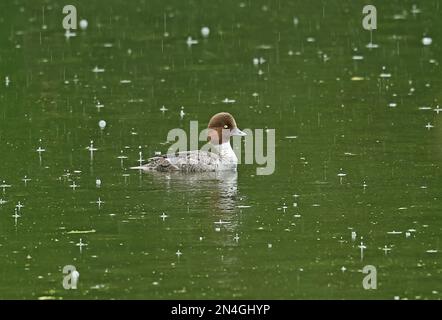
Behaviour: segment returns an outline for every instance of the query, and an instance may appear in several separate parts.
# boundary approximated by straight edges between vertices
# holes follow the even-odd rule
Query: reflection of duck
[[[233,212],[235,209],[235,203],[237,192],[237,171],[209,172],[198,172],[191,175],[185,174],[181,172],[171,172],[166,174],[153,171],[151,177],[157,182],[162,182],[166,184],[167,188],[177,192],[197,192],[201,197],[201,192],[208,192],[213,201],[210,202],[216,205],[216,211],[227,212]]]
[[[168,154],[154,157],[149,159],[147,164],[137,167],[131,169],[139,169],[147,171],[155,170],[165,172],[179,171],[188,173],[191,172],[213,172],[229,170],[236,170],[238,160],[230,144],[230,137],[235,136],[244,136],[246,134],[237,128],[236,122],[232,115],[224,111],[213,116],[210,120],[208,126],[208,139],[210,142],[210,148],[213,152],[198,150],[179,152],[175,154]]]

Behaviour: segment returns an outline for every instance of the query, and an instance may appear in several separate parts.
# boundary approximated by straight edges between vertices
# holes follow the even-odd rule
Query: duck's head
[[[218,144],[225,143],[229,141],[231,136],[245,136],[246,134],[238,128],[235,120],[233,116],[229,113],[225,112],[221,112],[214,115],[210,120],[208,126],[208,141],[214,144]]]

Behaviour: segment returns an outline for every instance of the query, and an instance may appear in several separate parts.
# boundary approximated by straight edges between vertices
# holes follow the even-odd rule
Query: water
[[[76,36],[64,37],[62,6],[56,1],[15,1],[0,3],[0,182],[0,298],[66,299],[85,298],[285,298],[440,299],[441,289],[441,170],[440,71],[441,41],[440,1],[375,3],[378,13],[378,29],[371,34],[361,27],[363,2],[346,1],[312,1],[308,3],[275,1],[135,1],[130,6],[116,1],[99,1],[77,4],[78,18],[88,20],[87,28],[75,30]],[[167,150],[166,135],[171,128],[189,129],[189,120],[199,120],[201,130],[213,114],[224,110],[234,114],[240,128],[276,128],[276,171],[270,176],[256,176],[257,165],[240,165],[236,176],[140,174],[127,168],[138,165],[139,151],[143,159]],[[79,273],[78,290],[64,290],[62,270],[65,265],[74,265]],[[377,268],[377,290],[365,290],[362,284],[366,264]],[[203,26],[211,31],[205,38],[200,34]],[[423,45],[423,37],[432,37],[431,45]],[[98,124],[102,119],[107,124],[102,129]]]

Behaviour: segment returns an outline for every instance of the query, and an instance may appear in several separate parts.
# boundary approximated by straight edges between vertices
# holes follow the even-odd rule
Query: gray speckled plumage
[[[195,150],[196,151],[189,151],[179,152],[175,154],[169,154],[153,157],[148,159],[148,163],[138,168],[148,171],[149,170],[154,170],[164,172],[176,171],[189,172],[205,172],[216,171],[221,164],[221,157],[217,154],[211,152]]]

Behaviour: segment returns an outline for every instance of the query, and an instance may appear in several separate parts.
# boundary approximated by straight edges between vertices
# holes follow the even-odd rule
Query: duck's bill
[[[237,128],[235,128],[231,130],[231,133],[230,131],[231,136],[246,136],[247,134],[239,129]]]

